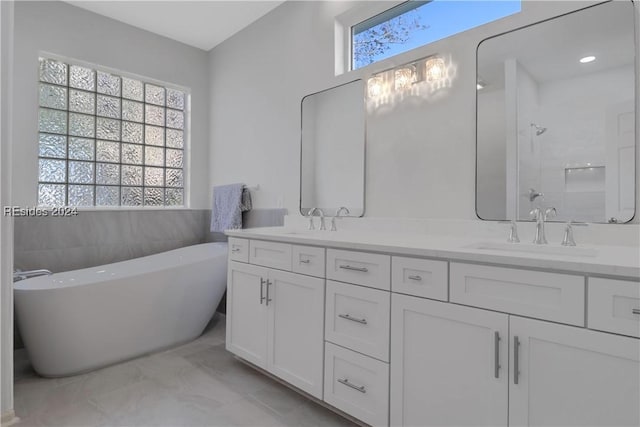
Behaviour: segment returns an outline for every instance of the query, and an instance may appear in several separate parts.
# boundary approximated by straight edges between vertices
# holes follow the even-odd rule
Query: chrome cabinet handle
[[[366,389],[365,386],[358,386],[354,384],[353,384],[346,378],[342,379],[338,378],[337,381],[342,384],[353,389],[358,391],[362,393],[366,393]]]
[[[514,350],[513,348],[514,354],[514,384],[519,384],[519,354],[520,342],[518,337],[514,335]]]
[[[232,253],[236,253],[240,251],[242,249],[238,248],[233,248],[232,251]]]
[[[264,290],[263,285],[264,285],[266,281],[262,278],[260,278],[260,304],[262,304],[265,299],[264,294]]]
[[[639,315],[640,315],[640,309],[632,309],[632,314]]]
[[[310,262],[310,260],[309,259],[305,259],[305,260],[302,259],[298,262],[304,264],[309,264]]]
[[[266,305],[267,307],[272,300],[269,296],[269,288],[273,283],[269,280],[267,278],[266,283]]]
[[[421,281],[422,279],[422,277],[418,275],[412,275],[408,276],[408,279],[416,281]]]
[[[495,357],[494,370],[494,374],[495,378],[499,378],[499,371],[501,367],[499,357],[499,351],[500,347],[499,344],[501,339],[498,331],[494,331],[494,353]]]
[[[355,318],[351,316],[348,314],[338,314],[338,317],[355,322],[366,325],[367,323],[366,319],[361,319]]]
[[[347,270],[363,272],[368,272],[368,269],[365,267],[355,267],[348,265],[340,265],[339,268]]]

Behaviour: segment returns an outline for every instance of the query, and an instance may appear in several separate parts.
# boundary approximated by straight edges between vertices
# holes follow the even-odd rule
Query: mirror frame
[[[612,225],[633,223],[638,216],[638,196],[640,181],[640,164],[638,164],[638,150],[640,150],[640,124],[638,119],[640,104],[640,97],[638,93],[640,86],[640,20],[638,8],[640,8],[640,3],[636,0],[628,0],[634,12],[633,23],[634,27],[633,32],[635,52],[634,53],[634,69],[635,77],[634,84],[635,118],[634,122],[635,144],[634,173],[634,214],[630,219],[624,222],[599,222],[593,224],[612,224]],[[478,73],[479,65],[479,57],[478,52],[480,47],[484,42],[510,33],[564,17],[579,12],[609,3],[617,0],[606,0],[601,2],[515,28],[485,38],[480,41],[476,47],[475,64],[475,78],[476,86],[480,82]],[[496,222],[509,221],[512,219],[507,218],[503,219],[486,219],[481,217],[478,212],[478,137],[478,98],[479,92],[476,88],[475,93],[475,158],[474,190],[475,194],[474,203],[474,212],[477,219],[484,221],[491,221]],[[544,222],[550,222],[561,223],[565,221],[551,219]],[[533,222],[533,219],[525,220],[519,220],[516,218],[512,220],[524,222]]]
[[[366,88],[365,79],[358,78],[347,82],[315,92],[303,96],[300,102],[300,145],[299,168],[299,213],[306,218],[308,211],[312,208],[303,208],[302,203],[303,151],[303,106],[304,100],[308,97],[357,82],[363,82],[363,89],[362,93],[364,118],[363,147],[363,178],[362,201],[362,212],[358,215],[349,214],[342,216],[355,218],[364,217],[366,210],[366,199],[367,181],[366,177],[367,171],[367,124],[366,101]]]

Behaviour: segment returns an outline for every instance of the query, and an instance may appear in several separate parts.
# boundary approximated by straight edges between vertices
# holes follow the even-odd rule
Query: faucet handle
[[[546,209],[545,208],[543,218],[546,222],[547,219],[553,218],[557,216],[557,211],[554,207],[550,207]]]
[[[566,223],[563,238],[561,245],[566,246],[576,246],[576,243],[574,239],[573,230],[573,226],[586,226],[589,224],[582,222],[577,222],[572,220]]]
[[[517,224],[515,220],[510,220],[506,221],[500,221],[501,224],[510,224],[510,229],[509,236],[507,240],[510,243],[519,243],[520,241],[518,234],[517,228]]]
[[[349,209],[343,206],[337,209],[336,214],[332,219],[331,222],[331,231],[337,231],[336,223],[336,219],[339,218],[342,212],[346,213],[347,215],[351,213],[350,212]]]
[[[308,230],[315,230],[314,222],[313,219],[313,215],[317,209],[318,208],[311,208],[307,213],[307,218],[308,216],[309,220]]]
[[[529,214],[532,220],[538,220],[540,215],[542,215],[542,209],[538,207],[537,207],[533,209],[532,209]]]

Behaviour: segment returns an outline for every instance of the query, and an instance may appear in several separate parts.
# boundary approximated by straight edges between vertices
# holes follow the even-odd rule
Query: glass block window
[[[410,0],[356,24],[351,27],[351,69],[354,70],[387,58],[499,19],[521,11],[521,0],[462,0],[458,1],[444,0]]]
[[[184,202],[184,170],[185,110],[186,92],[91,68],[40,57],[39,100],[39,149],[38,206],[182,206]]]

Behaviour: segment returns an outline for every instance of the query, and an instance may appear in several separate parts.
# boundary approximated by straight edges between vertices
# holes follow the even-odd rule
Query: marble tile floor
[[[55,379],[40,378],[31,368],[24,350],[17,350],[15,356],[15,410],[21,420],[18,426],[96,427],[101,426],[277,426],[356,426],[352,422],[313,402],[237,360],[224,349],[225,316],[216,315],[200,338],[185,345],[77,376]]]

